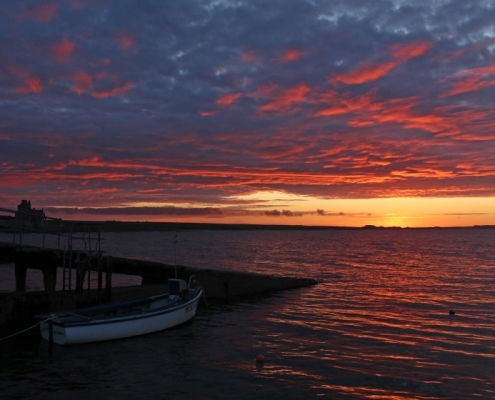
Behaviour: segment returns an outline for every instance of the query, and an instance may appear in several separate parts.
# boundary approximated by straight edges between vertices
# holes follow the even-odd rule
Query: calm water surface
[[[95,396],[127,399],[196,397],[202,399],[303,398],[442,399],[495,398],[495,235],[493,230],[453,230],[302,231],[196,231],[179,233],[176,256],[179,264],[205,268],[225,269],[314,278],[321,283],[314,287],[283,292],[249,302],[231,304],[202,310],[192,323],[184,327],[143,337],[101,344],[49,348],[47,343],[19,336],[0,343],[0,398],[85,399]],[[154,232],[150,233],[107,233],[102,247],[110,255],[174,263],[174,233]],[[257,366],[253,359],[261,352],[266,360],[263,366]]]

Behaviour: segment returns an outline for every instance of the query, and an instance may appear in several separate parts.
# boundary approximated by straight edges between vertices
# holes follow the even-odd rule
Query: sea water
[[[374,230],[301,230],[195,231],[183,232],[105,233],[102,248],[110,255],[204,268],[257,272],[266,274],[315,278],[320,284],[311,287],[281,292],[252,300],[203,308],[192,323],[179,328],[142,337],[104,343],[63,347],[20,336],[0,342],[0,399],[87,399],[93,396],[128,399],[154,398],[245,399],[281,398],[380,399],[495,399],[495,235],[493,229],[378,229]],[[264,354],[264,364],[254,362],[258,354]]]

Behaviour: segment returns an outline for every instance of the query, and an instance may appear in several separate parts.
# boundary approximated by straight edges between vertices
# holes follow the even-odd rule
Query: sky
[[[0,1],[0,207],[14,210],[23,198],[50,217],[71,219],[347,226],[452,226],[495,225],[495,0],[180,0],[106,0]]]

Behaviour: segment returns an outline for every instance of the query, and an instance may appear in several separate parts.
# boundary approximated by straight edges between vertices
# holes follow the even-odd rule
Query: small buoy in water
[[[451,315],[455,315],[456,314],[454,310],[450,310],[449,313]]]
[[[257,355],[256,359],[256,363],[264,363],[265,359],[263,355],[262,354],[258,354],[260,355]]]

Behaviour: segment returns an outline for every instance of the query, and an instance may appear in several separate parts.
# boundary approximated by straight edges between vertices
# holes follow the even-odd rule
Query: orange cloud
[[[331,79],[331,83],[336,83],[341,82],[350,85],[361,84],[367,82],[371,82],[377,80],[385,75],[397,66],[397,62],[393,61],[392,62],[382,63],[363,63],[355,70],[348,73],[343,74],[339,75],[334,75]]]
[[[50,47],[50,51],[53,58],[58,61],[60,62],[64,62],[68,61],[69,56],[71,55],[74,49],[75,43],[70,41],[66,39],[65,38],[62,42],[58,43],[55,44]]]
[[[281,57],[281,61],[286,62],[294,61],[300,58],[302,54],[299,50],[287,50]]]
[[[222,106],[227,106],[232,105],[235,101],[237,99],[243,95],[241,93],[237,93],[235,94],[224,94],[219,96],[215,102],[215,104]]]
[[[459,126],[461,131],[456,137],[456,138],[468,141],[485,141],[495,139],[495,124],[494,120],[495,116],[495,112],[490,109],[481,109],[483,110],[468,109],[460,110],[456,105],[451,107],[438,107],[436,110],[441,113],[448,116],[449,120]],[[473,128],[475,123],[476,129]]]
[[[457,120],[433,113],[421,113],[413,110],[418,104],[418,98],[408,98],[391,100],[386,102],[376,100],[376,88],[360,96],[352,97],[346,95],[339,97],[330,98],[330,106],[315,113],[314,117],[328,117],[347,114],[352,114],[352,118],[348,119],[348,125],[352,127],[363,127],[375,125],[379,123],[383,124],[388,123],[401,125],[407,129],[421,129],[439,135],[457,135],[461,131]]]
[[[92,92],[91,96],[99,99],[118,96],[122,96],[125,95],[132,86],[132,84],[130,83],[125,83],[124,85],[120,86],[114,88],[109,90],[96,92]]]
[[[31,77],[24,79],[23,83],[17,87],[14,91],[17,93],[25,94],[34,93],[40,93],[42,90],[41,82],[39,77]]]
[[[431,48],[431,44],[424,42],[416,42],[408,44],[398,44],[390,46],[388,52],[392,59],[393,60],[380,63],[363,62],[353,71],[341,74],[335,74],[330,78],[330,82],[335,84],[341,82],[350,85],[360,84],[375,81],[386,75],[392,70],[411,59],[419,56],[425,53]]]
[[[21,18],[26,18],[32,19],[38,22],[48,23],[56,16],[58,15],[57,9],[57,5],[54,3],[48,3],[37,6],[28,7],[22,15]]]
[[[311,90],[306,84],[302,84],[295,87],[284,89],[274,97],[271,101],[264,105],[260,107],[260,111],[287,111],[294,104],[308,101],[307,94],[311,92]]]
[[[397,44],[389,46],[389,53],[393,59],[398,61],[400,63],[406,62],[410,59],[420,56],[424,54],[431,49],[432,46],[431,43],[425,42],[414,42],[407,44]]]
[[[364,110],[361,114],[354,119],[349,121],[349,126],[365,126],[380,123],[390,123],[399,124],[408,129],[421,129],[439,135],[455,135],[461,132],[457,123],[449,118],[431,113],[422,113],[416,112],[412,109],[417,105],[417,99],[414,98],[394,100],[377,104],[378,108],[368,111]]]
[[[314,116],[318,117],[323,116],[329,116],[340,115],[362,110],[372,111],[375,112],[382,107],[382,103],[376,101],[374,98],[376,94],[376,88],[367,93],[354,97],[349,97],[349,95],[338,96],[337,93],[333,92],[328,93],[322,96],[321,101],[329,102],[330,107],[326,108],[315,113]]]
[[[73,90],[76,93],[80,95],[84,93],[89,92],[92,86],[92,79],[91,77],[88,73],[80,71],[82,72],[77,72],[73,74],[73,79],[74,83]]]
[[[487,87],[495,85],[495,66],[488,66],[461,71],[455,74],[452,78],[459,79],[451,83],[452,89],[449,91],[441,95],[441,97],[446,97],[454,95],[478,90]]]

